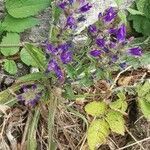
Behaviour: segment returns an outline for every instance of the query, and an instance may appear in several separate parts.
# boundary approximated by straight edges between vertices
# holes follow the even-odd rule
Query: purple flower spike
[[[106,13],[104,17],[104,21],[106,22],[110,22],[116,17],[117,13],[111,6],[110,8],[106,10]]]
[[[96,33],[97,31],[97,27],[94,25],[90,25],[88,28],[88,32],[92,33]]]
[[[58,45],[58,47],[57,48],[59,52],[68,51],[71,46],[71,45],[67,43],[65,43]]]
[[[66,26],[70,27],[71,29],[76,27],[76,20],[75,19],[72,15],[67,17],[67,21]]]
[[[53,59],[49,61],[51,62],[48,63],[48,67],[47,70],[50,71],[54,71],[56,75],[58,78],[58,79],[62,80],[63,78],[63,72],[62,72],[60,67],[59,67],[57,62]]]
[[[59,80],[63,80],[64,79],[64,75],[61,69],[59,68],[61,67],[57,67],[54,71],[56,75]]]
[[[123,23],[118,30],[117,34],[117,38],[119,42],[124,42],[126,37],[126,27]]]
[[[113,49],[114,48],[116,47],[116,43],[114,42],[110,42],[109,44],[109,48]]]
[[[49,53],[56,54],[57,53],[57,49],[51,44],[50,43],[46,43],[46,53],[51,54]]]
[[[105,45],[105,40],[103,38],[100,38],[96,39],[96,44],[101,48],[103,48]]]
[[[110,28],[108,31],[109,34],[116,35],[118,32],[118,30],[116,29]]]
[[[58,6],[62,9],[64,10],[67,5],[67,2],[61,2]]]
[[[133,56],[141,56],[142,54],[142,49],[140,47],[136,47],[134,48],[130,48],[128,52],[130,53],[128,54],[131,54]]]
[[[116,55],[114,55],[111,57],[112,61],[112,62],[116,62],[118,60],[118,56]]]
[[[120,63],[119,66],[123,69],[125,69],[127,66],[126,62],[122,62],[124,63]]]
[[[99,50],[92,50],[91,52],[90,50],[90,55],[94,57],[99,57],[100,56],[102,52]]]
[[[67,0],[70,2],[68,3],[72,5],[74,2],[74,0]]]
[[[108,48],[106,47],[105,46],[102,50],[106,53],[109,53],[110,52]]]
[[[102,15],[101,11],[98,15],[98,19],[99,19],[103,16]]]
[[[61,54],[60,56],[61,60],[64,64],[67,64],[71,62],[72,60],[72,52],[68,50],[66,51],[64,50]]]
[[[47,70],[50,71],[52,71],[56,69],[57,67],[58,69],[58,65],[57,62],[53,59],[49,61]]]
[[[79,9],[80,12],[84,13],[90,10],[92,6],[93,5],[91,5],[88,3],[86,4]]]

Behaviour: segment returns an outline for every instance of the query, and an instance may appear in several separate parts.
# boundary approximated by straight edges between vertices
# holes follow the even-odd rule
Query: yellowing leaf
[[[105,118],[109,125],[111,130],[112,131],[119,134],[124,135],[125,129],[125,125],[124,127],[125,122],[122,114],[118,112],[111,110],[107,113],[106,117],[107,118]]]
[[[88,143],[90,150],[94,150],[95,148],[96,147],[100,145],[105,143],[106,142],[106,138],[107,138],[110,132],[108,123],[104,120],[99,120],[101,119],[97,120],[96,120],[92,122],[88,130],[87,137]]]
[[[140,105],[141,110],[145,117],[146,118],[147,118],[149,122],[150,120],[150,103],[142,99],[140,99],[138,100],[139,104],[139,107]]]
[[[148,93],[150,93],[150,81],[149,83],[148,81],[143,84],[145,85],[139,85],[137,89],[138,95],[139,97],[143,97]]]
[[[97,116],[96,117],[101,115],[105,113],[107,107],[106,103],[102,102],[99,102],[96,101],[92,102],[86,105],[85,108],[86,113],[93,116]]]
[[[109,104],[111,105],[109,105],[111,109],[118,110],[122,112],[125,112],[127,108],[128,104],[127,106],[126,98],[124,93],[121,92],[116,95],[120,98],[119,99],[111,103]]]

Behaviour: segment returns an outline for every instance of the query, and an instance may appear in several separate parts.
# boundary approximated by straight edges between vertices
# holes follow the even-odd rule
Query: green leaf
[[[140,61],[142,66],[145,65],[149,65],[150,63],[150,53],[146,53],[146,52],[141,56]]]
[[[137,0],[136,3],[137,9],[141,12],[143,12],[145,4],[145,1],[147,0]]]
[[[57,23],[62,12],[62,11],[58,6],[54,6],[53,8],[54,10],[53,9],[54,15],[54,22]]]
[[[23,31],[36,25],[39,24],[39,20],[35,18],[31,17],[20,19],[14,18],[9,15],[7,15],[4,20],[2,24],[2,28],[3,27],[5,31],[12,32],[16,32],[18,33],[23,32]]]
[[[150,19],[150,0],[145,0],[144,5],[143,13],[144,13],[146,17]]]
[[[116,111],[110,110],[107,114],[105,120],[106,118],[106,120],[108,123],[110,127],[111,131],[119,134],[124,135],[125,129],[125,122],[122,114]]]
[[[105,112],[107,108],[107,105],[105,104],[107,103],[94,101],[90,103],[85,106],[85,110],[87,114],[98,117],[99,116],[105,113]]]
[[[115,1],[119,7],[123,2],[123,0],[115,0]]]
[[[144,13],[137,10],[131,8],[127,8],[127,10],[128,10],[130,14],[135,15],[144,15]]]
[[[127,108],[127,105],[128,107],[126,100],[125,102],[126,99],[125,94],[120,92],[119,94],[118,92],[117,96],[119,97],[119,99],[111,103],[110,102],[110,106],[109,104],[110,108],[117,111],[118,110],[122,112],[125,112]]]
[[[146,118],[147,118],[149,122],[150,120],[150,103],[142,99],[139,99],[138,102],[139,102],[139,106],[141,109],[141,110],[145,117]]]
[[[129,20],[132,20],[133,22],[133,27],[137,32],[142,33],[147,36],[149,36],[150,34],[149,25],[150,27],[150,19],[146,18],[145,16],[139,15],[130,15]]]
[[[124,10],[120,10],[118,13],[118,15],[120,18],[122,22],[122,23],[127,24],[127,19],[126,12]]]
[[[4,68],[8,73],[12,74],[16,74],[17,72],[17,68],[16,64],[14,60],[5,60],[4,64]]]
[[[138,97],[144,98],[144,96],[148,93],[150,93],[150,81],[149,83],[148,81],[143,84],[145,85],[140,85],[137,87]]]
[[[36,15],[38,12],[43,10],[49,6],[50,6],[50,2],[52,1],[49,0],[6,0],[6,8],[9,14],[14,17],[17,18],[23,18],[31,16]]]
[[[43,78],[46,78],[45,74],[40,72],[35,72],[37,73],[28,74],[24,76],[20,77],[16,79],[16,83],[22,83],[31,81],[35,81],[39,80]]]
[[[25,45],[27,46],[21,50],[20,55],[21,59],[26,65],[31,66],[29,65],[36,67],[41,68],[39,69],[45,70],[46,60],[45,54],[44,53],[41,49],[34,46],[27,44],[29,45]]]
[[[20,43],[20,38],[19,34],[15,33],[7,33],[7,35],[5,37],[4,36],[0,45],[2,46],[3,45],[19,45]],[[19,50],[19,47],[3,47],[0,49],[1,52],[4,56],[8,56],[16,54]]]
[[[28,132],[27,143],[27,149],[30,150],[36,150],[37,149],[37,145],[36,134],[37,129],[40,115],[40,111],[38,107],[37,107],[34,113],[34,115],[32,119],[31,116],[32,118],[31,113],[28,120],[29,125],[30,124],[28,128]]]
[[[88,130],[87,135],[87,139],[90,150],[95,150],[95,148],[102,144],[104,144],[106,142],[106,138],[107,138],[110,132],[108,123],[106,121],[102,120],[98,119],[100,120],[96,120],[92,122]]]

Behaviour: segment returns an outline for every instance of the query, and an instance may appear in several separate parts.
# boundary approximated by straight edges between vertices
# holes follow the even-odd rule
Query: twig
[[[140,143],[144,142],[148,140],[150,140],[150,137],[143,139],[135,142],[131,144],[125,146],[118,149],[115,150],[123,150],[130,147]]]
[[[139,144],[139,142],[132,134],[128,129],[129,128],[125,127],[127,132],[128,132],[128,133],[134,140],[140,147],[141,149],[145,150],[145,149],[141,144],[140,142]]]
[[[87,134],[85,134],[83,141],[79,150],[82,150],[83,147],[87,138]]]
[[[118,145],[116,144],[114,140],[110,137],[109,138],[109,142],[110,140],[112,144],[113,143],[115,147],[119,149]]]
[[[111,85],[110,90],[114,89],[113,88],[116,84],[116,83],[118,80],[121,74],[122,74],[128,70],[132,68],[132,66],[127,67],[125,70],[123,70],[119,73],[115,79],[113,84]]]

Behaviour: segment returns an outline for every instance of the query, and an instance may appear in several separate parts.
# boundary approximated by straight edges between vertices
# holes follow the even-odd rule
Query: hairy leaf
[[[20,55],[21,59],[26,65],[31,66],[29,65],[36,67],[41,68],[39,69],[45,70],[46,58],[44,53],[41,49],[34,46],[27,44],[29,45],[25,45],[27,46],[21,50]]]
[[[119,134],[124,135],[125,129],[125,122],[122,114],[118,112],[111,110],[107,113],[106,117],[107,118],[105,118],[109,125],[111,130],[112,131]]]
[[[106,103],[102,102],[99,102],[96,101],[92,102],[86,105],[85,108],[86,113],[92,115],[92,116],[96,116],[96,117],[101,115],[104,114],[107,108],[107,107]]]
[[[12,74],[16,74],[17,72],[17,68],[16,64],[14,60],[5,60],[4,64],[4,68],[8,73]]]
[[[106,142],[106,138],[107,138],[110,132],[108,123],[106,121],[102,120],[98,119],[100,120],[96,120],[92,122],[88,130],[87,137],[88,143],[90,150],[95,150],[96,147],[100,145],[105,143]]]
[[[146,17],[150,19],[150,0],[145,0],[144,8],[143,11]]]
[[[19,50],[19,46],[18,48],[17,45],[19,45],[20,41],[20,37],[19,34],[15,33],[7,33],[7,35],[5,37],[4,36],[0,45],[3,46],[7,46],[8,44],[8,47],[1,47],[0,52],[1,50],[1,52],[4,56],[8,56],[16,54]],[[12,46],[16,46],[17,47],[10,47]]]
[[[40,11],[48,7],[49,5],[50,7],[50,0],[6,0],[6,8],[9,14],[12,16],[16,18],[23,18],[35,15]]]
[[[23,31],[36,25],[39,24],[39,20],[35,18],[31,17],[19,19],[11,17],[13,16],[7,15],[5,18],[3,24],[2,22],[2,27],[3,27],[5,31],[12,32],[16,32],[18,33],[23,32]]]
[[[145,117],[146,118],[150,121],[150,103],[148,102],[144,99],[139,99],[139,101],[138,99],[139,105],[141,109],[141,110]]]
[[[143,12],[145,4],[145,1],[147,0],[137,0],[136,3],[137,9],[141,12]]]
[[[147,36],[149,36],[150,34],[149,25],[150,27],[150,19],[146,18],[145,16],[139,15],[130,15],[129,20],[132,20],[133,22],[133,27],[137,32],[142,33]]]
[[[115,101],[111,103],[110,104],[110,108],[116,110],[118,110],[124,112],[126,111],[127,107],[128,106],[126,100],[125,102],[126,98],[124,93],[119,93],[116,95],[120,98]]]
[[[143,84],[145,85],[139,85],[137,88],[138,96],[142,98],[144,98],[144,96],[148,93],[150,93],[150,81],[149,83],[148,81]]]

